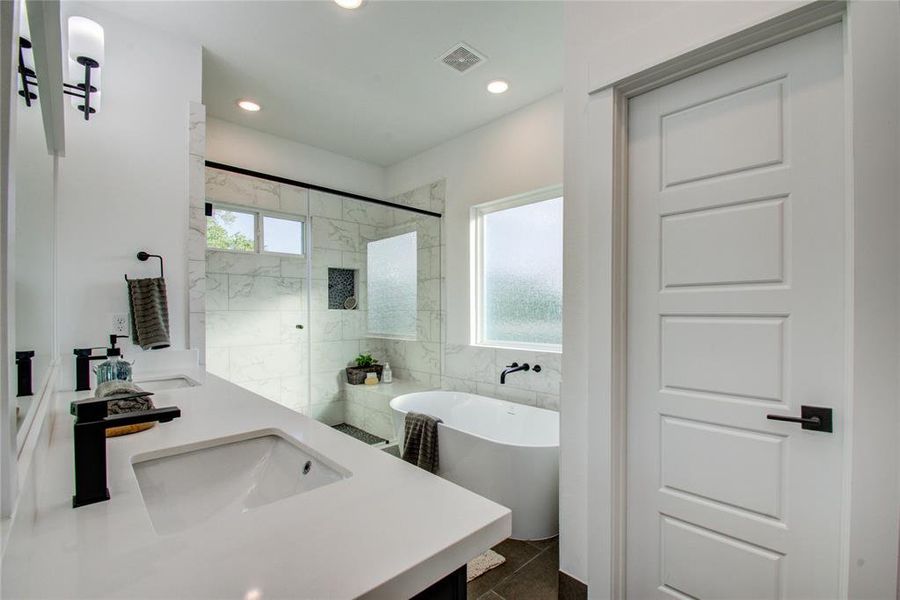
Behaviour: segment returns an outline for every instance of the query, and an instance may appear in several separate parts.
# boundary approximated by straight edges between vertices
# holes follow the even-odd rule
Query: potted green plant
[[[361,354],[354,359],[355,366],[347,366],[346,371],[347,379],[348,383],[355,385],[363,384],[368,373],[372,372],[376,373],[379,381],[381,381],[383,366],[367,352],[366,354]]]

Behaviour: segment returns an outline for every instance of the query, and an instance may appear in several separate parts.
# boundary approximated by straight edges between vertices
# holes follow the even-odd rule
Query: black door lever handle
[[[801,416],[799,417],[774,414],[768,414],[766,419],[787,422],[800,423],[803,429],[808,430],[833,433],[833,412],[831,408],[827,407],[820,407],[803,405],[801,408]]]

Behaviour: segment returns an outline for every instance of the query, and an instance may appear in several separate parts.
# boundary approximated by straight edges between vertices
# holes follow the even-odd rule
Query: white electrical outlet
[[[111,333],[118,335],[129,335],[129,321],[127,313],[110,313],[110,323]]]

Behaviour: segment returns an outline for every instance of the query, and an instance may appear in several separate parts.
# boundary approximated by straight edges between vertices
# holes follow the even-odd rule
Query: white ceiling
[[[355,12],[342,9],[332,2],[224,1],[162,2],[137,0],[102,4],[104,8],[134,20],[200,42],[204,47],[203,99],[208,115],[386,167],[562,89],[563,74],[562,2],[434,1],[394,2],[371,0]],[[488,57],[487,62],[461,75],[438,61],[439,55],[463,40]],[[487,82],[497,77],[510,81],[510,91],[498,96],[485,92]],[[235,107],[236,98],[255,98],[264,109],[252,115]]]

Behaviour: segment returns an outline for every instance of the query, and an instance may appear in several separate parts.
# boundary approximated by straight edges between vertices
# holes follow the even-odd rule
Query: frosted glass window
[[[415,231],[405,234],[369,242],[367,249],[368,334],[373,335],[383,335],[391,337],[415,338],[417,317],[417,235]]]
[[[267,215],[263,215],[263,251],[297,255],[303,255],[303,223],[299,220]]]
[[[506,208],[481,211],[480,216],[480,260],[481,264],[479,294],[479,342],[487,345],[560,348],[562,338],[562,237],[563,231],[562,220],[563,198],[557,197],[525,204],[521,204]]]
[[[246,212],[214,206],[212,216],[207,217],[207,247],[213,249],[254,252],[256,248],[256,213]]]

